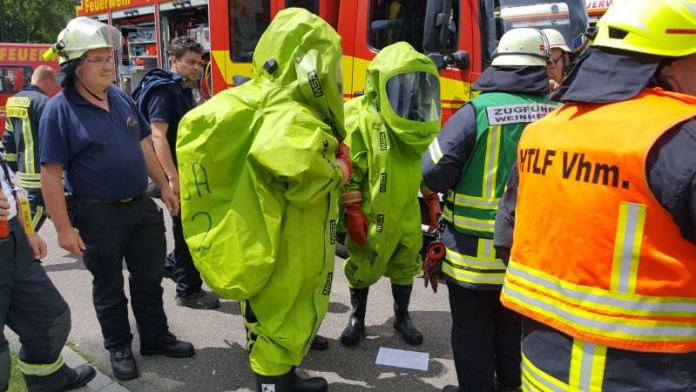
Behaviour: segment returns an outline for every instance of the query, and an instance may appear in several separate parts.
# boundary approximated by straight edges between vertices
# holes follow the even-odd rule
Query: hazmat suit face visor
[[[439,78],[435,75],[425,72],[411,72],[398,74],[391,76],[387,81],[385,85],[386,99],[393,113],[397,116],[404,119],[425,123],[439,121],[441,116],[440,91]]]

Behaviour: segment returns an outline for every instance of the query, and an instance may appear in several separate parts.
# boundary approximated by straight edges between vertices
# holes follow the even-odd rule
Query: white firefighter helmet
[[[109,48],[113,50],[120,48],[121,40],[121,32],[116,28],[87,17],[78,17],[71,20],[67,25],[59,34],[55,47],[58,52],[60,64],[79,58],[84,55],[87,51],[92,49]]]
[[[551,49],[555,48],[559,48],[565,52],[570,53],[571,51],[567,45],[565,40],[562,34],[558,30],[554,29],[543,29],[542,31],[546,36],[549,42],[549,45]]]
[[[539,30],[532,28],[517,28],[508,31],[501,37],[492,62],[492,66],[546,66],[546,63],[550,56],[549,42],[546,36]]]

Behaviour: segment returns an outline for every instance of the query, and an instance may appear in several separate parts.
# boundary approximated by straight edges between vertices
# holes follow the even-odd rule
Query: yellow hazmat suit
[[[337,163],[336,152],[343,135],[343,108],[340,78],[341,45],[338,34],[321,19],[301,9],[290,9],[279,13],[262,36],[254,53],[253,63],[254,79],[241,86],[221,93],[186,115],[180,125],[177,147],[182,195],[182,219],[185,235],[196,266],[206,282],[219,296],[240,300],[249,338],[250,360],[253,371],[262,376],[278,376],[286,374],[302,361],[327,310],[333,273],[338,190],[346,176]]]

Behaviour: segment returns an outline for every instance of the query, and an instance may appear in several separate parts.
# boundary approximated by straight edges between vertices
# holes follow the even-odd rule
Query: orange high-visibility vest
[[[520,176],[513,247],[502,295],[502,303],[518,312],[577,338],[603,345],[634,351],[679,352],[696,351],[696,246],[684,239],[669,213],[656,200],[647,183],[646,161],[649,150],[660,137],[673,127],[696,116],[696,98],[647,88],[635,99],[609,104],[569,104],[527,127],[519,143],[517,164]]]

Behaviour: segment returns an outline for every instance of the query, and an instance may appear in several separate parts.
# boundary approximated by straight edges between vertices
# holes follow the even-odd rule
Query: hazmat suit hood
[[[440,90],[439,78],[436,66],[429,58],[415,50],[411,45],[405,42],[399,42],[386,47],[377,54],[367,69],[365,93],[366,100],[376,109],[387,127],[401,144],[411,147],[421,152],[425,150],[440,129],[441,115]]]
[[[333,28],[317,16],[301,8],[289,8],[278,13],[273,22],[260,38],[253,55],[252,68],[255,79],[272,81],[276,84],[295,90],[292,95],[295,100],[306,103],[326,124],[330,125],[335,137],[340,140],[345,139],[341,62],[342,53],[340,37]]]
[[[330,288],[329,273],[333,271],[334,251],[330,226],[336,224],[338,209],[336,201],[343,178],[342,171],[335,161],[339,142],[328,122],[343,125],[343,104],[335,80],[341,80],[335,75],[341,55],[339,37],[326,22],[304,10],[290,9],[278,13],[261,39],[255,54],[254,77],[243,85],[222,91],[203,104],[189,111],[179,123],[176,146],[181,194],[181,218],[187,243],[196,267],[208,286],[222,297],[248,301],[266,333],[283,333],[283,339],[265,339],[266,344],[279,346],[269,357],[274,358],[289,356],[299,365],[301,348],[310,340],[311,321],[299,326],[286,319],[288,308],[298,320],[315,320],[319,324],[326,310]],[[307,293],[316,293],[316,301],[302,299],[304,305],[292,306]],[[301,80],[318,82],[304,90]],[[340,103],[336,107],[327,104],[329,98]],[[311,70],[298,66],[313,65]],[[300,334],[285,329],[302,330]]]

